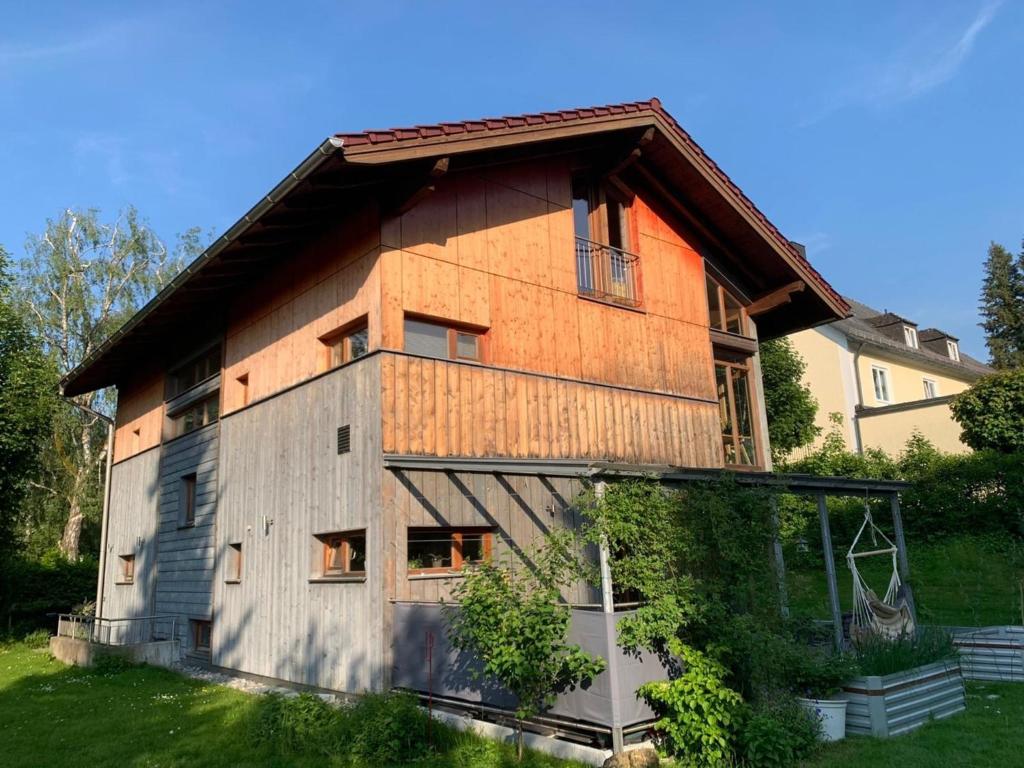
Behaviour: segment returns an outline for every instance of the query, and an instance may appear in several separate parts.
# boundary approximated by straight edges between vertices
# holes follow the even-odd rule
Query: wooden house
[[[553,526],[576,524],[573,501],[589,473],[602,466],[771,469],[756,342],[846,316],[846,303],[654,98],[648,102],[332,136],[64,381],[67,396],[113,385],[119,390],[114,457],[103,535],[98,615],[110,618],[173,616],[182,653],[240,673],[353,693],[401,684],[423,667],[422,638],[402,622],[447,595],[464,565],[488,556],[523,560],[531,544]],[[582,611],[603,606],[601,595],[583,585],[567,598]],[[614,654],[613,623],[606,650]]]

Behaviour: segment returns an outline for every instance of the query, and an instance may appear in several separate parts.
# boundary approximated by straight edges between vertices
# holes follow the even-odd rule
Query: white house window
[[[947,348],[950,359],[956,361],[960,362],[960,357],[957,342],[951,340],[947,340]]]
[[[915,349],[919,348],[917,330],[911,326],[904,326],[904,335],[906,344],[910,347]]]
[[[891,395],[888,377],[888,371],[883,368],[872,366],[872,374],[876,401],[884,403],[891,403]]]
[[[937,382],[927,378],[923,380],[924,396],[927,400],[938,396]]]

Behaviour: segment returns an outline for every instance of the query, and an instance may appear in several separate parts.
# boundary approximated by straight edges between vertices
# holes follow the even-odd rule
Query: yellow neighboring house
[[[817,422],[823,431],[812,447],[817,447],[831,428],[830,414],[839,412],[843,416],[842,432],[851,451],[877,447],[897,456],[915,430],[944,452],[964,452],[970,449],[960,441],[960,426],[953,420],[948,402],[982,376],[993,371],[990,367],[960,352],[958,339],[935,328],[919,330],[916,322],[889,312],[880,312],[847,297],[853,313],[849,318],[800,332],[788,337],[807,365],[805,381],[819,403]]]

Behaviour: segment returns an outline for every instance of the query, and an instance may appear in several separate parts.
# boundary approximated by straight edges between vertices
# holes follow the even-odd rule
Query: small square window
[[[328,577],[364,576],[366,571],[366,540],[365,529],[341,533],[329,534],[319,537],[323,543],[323,556],[321,576]]]
[[[212,622],[208,620],[191,620],[193,649],[197,651],[210,651],[211,647],[212,633]]]
[[[243,560],[242,557],[242,543],[235,543],[229,544],[227,552],[228,557],[226,573],[227,575],[226,581],[230,583],[236,583],[241,581]]]
[[[332,333],[320,339],[325,348],[325,370],[329,370],[364,356],[369,353],[369,345],[368,328],[365,324]]]
[[[130,584],[134,583],[135,567],[135,554],[128,554],[119,556],[120,571],[118,583],[125,584]]]
[[[194,473],[181,477],[179,489],[179,527],[191,527],[195,525],[196,507],[197,479],[197,475]]]

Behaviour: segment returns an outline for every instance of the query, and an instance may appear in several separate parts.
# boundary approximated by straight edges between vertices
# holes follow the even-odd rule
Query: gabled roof
[[[450,161],[452,169],[581,144],[603,140],[605,149],[644,146],[640,165],[654,169],[659,181],[684,209],[695,212],[694,224],[722,242],[753,279],[755,289],[767,292],[801,280],[808,289],[792,295],[792,303],[758,318],[759,331],[768,338],[847,315],[849,308],[845,301],[661,105],[657,98],[646,101],[449,123],[336,134],[323,142],[288,176],[63,380],[65,394],[72,395],[121,382],[137,367],[140,356],[171,355],[189,336],[222,323],[231,292],[275,261],[284,258],[334,211],[341,211],[388,194],[393,189],[427,177],[439,159]]]
[[[830,327],[838,329],[851,340],[869,345],[888,354],[902,358],[912,365],[918,365],[940,370],[954,377],[972,380],[993,372],[991,367],[960,351],[960,361],[955,361],[948,357],[925,348],[914,349],[902,342],[879,331],[875,320],[886,316],[899,317],[891,313],[882,312],[846,296],[852,311],[851,317],[832,323]],[[925,334],[929,331],[923,331],[919,333],[919,340],[926,341]]]
[[[920,340],[924,342],[946,339],[954,341],[959,341],[959,338],[936,328],[929,328],[920,331],[918,335]]]
[[[907,325],[917,328],[917,323],[891,312],[886,312],[866,319],[868,323],[877,328],[887,327],[896,324]]]

